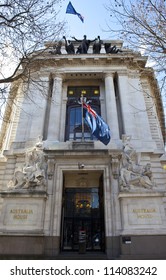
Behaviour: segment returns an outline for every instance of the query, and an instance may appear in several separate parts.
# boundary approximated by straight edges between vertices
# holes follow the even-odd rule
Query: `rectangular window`
[[[100,95],[100,91],[98,86],[80,86],[76,87],[68,87],[67,98],[68,96],[66,115],[66,125],[65,140],[74,140],[81,141],[84,136],[84,140],[95,140],[94,136],[91,133],[89,128],[86,123],[82,120],[82,110],[80,102],[80,97],[82,96],[86,98],[86,101],[90,101],[90,105],[99,115],[100,113],[100,101],[99,99]]]

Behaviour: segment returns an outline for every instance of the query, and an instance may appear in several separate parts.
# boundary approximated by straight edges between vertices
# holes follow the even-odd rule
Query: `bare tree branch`
[[[153,66],[156,71],[162,93],[166,95],[166,54],[166,4],[165,0],[113,0],[115,1],[110,0],[110,1],[106,8],[110,14],[110,22],[108,25],[108,29],[111,34],[116,36],[123,40],[136,50],[142,51],[146,55],[149,57],[149,61],[153,62]],[[111,27],[116,25],[116,29]]]
[[[66,22],[58,20],[58,14],[60,10],[62,0],[2,0],[0,4],[0,29],[1,33],[0,40],[0,117],[2,114],[1,109],[7,101],[8,89],[11,83],[20,79],[30,82],[31,76],[29,69],[34,60],[39,55],[43,52],[43,42],[48,41],[53,41],[58,39],[62,33],[65,34],[65,28]]]

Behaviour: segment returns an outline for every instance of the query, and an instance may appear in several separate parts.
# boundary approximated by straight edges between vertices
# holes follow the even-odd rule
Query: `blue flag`
[[[91,133],[99,140],[104,144],[107,145],[110,141],[111,138],[110,129],[109,127],[105,122],[87,103],[83,103],[83,115],[86,122],[91,130]]]
[[[66,9],[66,13],[73,14],[78,16],[83,23],[84,21],[84,20],[83,16],[79,13],[78,14],[71,3],[70,1]]]

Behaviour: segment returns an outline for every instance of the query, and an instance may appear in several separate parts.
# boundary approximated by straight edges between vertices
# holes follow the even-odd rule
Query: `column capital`
[[[52,76],[54,80],[57,79],[62,80],[64,78],[64,74],[62,73],[53,73]]]
[[[115,72],[110,71],[108,72],[104,72],[104,78],[111,77],[113,78],[115,73]]]
[[[122,70],[118,70],[117,73],[118,76],[128,76],[128,72],[127,69],[120,69]]]

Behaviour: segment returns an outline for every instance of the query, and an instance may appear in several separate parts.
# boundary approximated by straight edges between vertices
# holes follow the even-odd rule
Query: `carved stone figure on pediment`
[[[15,170],[14,177],[8,184],[9,189],[10,188],[19,189],[26,189],[34,187],[39,187],[43,189],[45,189],[46,185],[46,179],[47,163],[42,148],[43,147],[41,139],[39,139],[39,140],[33,148],[26,151],[25,156],[25,164],[18,169]]]
[[[123,139],[123,151],[121,164],[120,171],[120,181],[119,179],[120,185],[120,190],[123,191],[128,191],[132,189],[132,188],[141,187],[145,188],[150,189],[154,186],[154,182],[152,176],[151,166],[149,162],[144,166],[139,164],[140,158],[139,153],[137,153],[135,149],[132,146],[130,142],[131,137],[129,136],[124,136]]]

